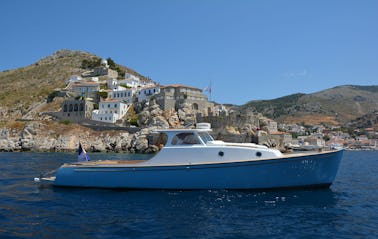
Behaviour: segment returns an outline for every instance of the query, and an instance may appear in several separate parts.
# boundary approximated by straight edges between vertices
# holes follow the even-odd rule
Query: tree
[[[97,92],[98,97],[105,99],[109,98],[108,97],[108,93],[106,92],[100,91],[102,92]]]
[[[107,61],[110,69],[117,70],[115,68],[117,67],[114,61],[109,57],[108,59],[107,57]]]
[[[81,68],[86,69],[91,69],[93,68],[101,65],[101,59],[99,58],[94,58],[93,60],[89,59],[85,59],[82,61]]]
[[[330,136],[328,135],[324,135],[323,138],[326,142],[330,140]]]

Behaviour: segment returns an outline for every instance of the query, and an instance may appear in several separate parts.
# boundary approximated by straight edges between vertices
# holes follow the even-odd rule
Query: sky
[[[27,66],[61,49],[79,50],[89,52],[104,58],[112,58],[116,63],[127,66],[163,85],[174,84],[182,84],[203,89],[211,85],[211,95],[206,91],[210,99],[219,103],[244,104],[252,100],[272,99],[296,93],[312,93],[341,85],[378,85],[378,0],[372,0],[169,0],[55,0],[1,0],[0,5],[0,71]]]

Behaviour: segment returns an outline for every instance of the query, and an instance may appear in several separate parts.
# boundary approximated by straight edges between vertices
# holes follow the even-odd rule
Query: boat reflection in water
[[[344,150],[283,154],[278,150],[251,143],[229,143],[212,139],[210,133],[210,124],[202,123],[193,129],[178,129],[156,130],[166,136],[166,144],[157,155],[147,160],[106,160],[72,163],[62,165],[57,171],[55,176],[35,178],[35,182],[51,182],[54,186],[145,189],[260,189],[306,187],[329,187],[335,179]]]

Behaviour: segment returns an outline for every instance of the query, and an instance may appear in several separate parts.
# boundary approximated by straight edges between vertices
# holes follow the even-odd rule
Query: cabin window
[[[174,145],[187,145],[200,144],[200,142],[197,137],[197,136],[192,133],[180,133],[176,135],[175,135],[172,140],[171,144]]]
[[[205,132],[200,132],[199,134],[202,140],[205,144],[209,141],[213,141],[214,140],[213,138],[209,133]]]

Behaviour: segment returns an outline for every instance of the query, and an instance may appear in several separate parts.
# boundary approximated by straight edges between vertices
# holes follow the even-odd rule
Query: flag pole
[[[210,101],[212,101],[212,80],[210,80]]]

